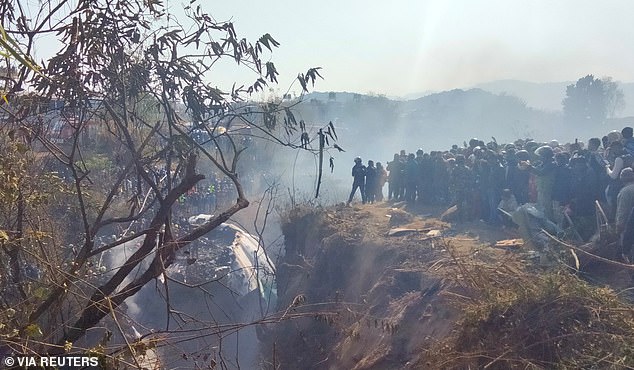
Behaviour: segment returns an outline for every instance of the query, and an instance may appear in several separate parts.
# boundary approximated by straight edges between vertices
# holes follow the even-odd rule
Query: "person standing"
[[[388,188],[388,200],[394,199],[395,201],[399,200],[399,190],[401,185],[402,179],[402,166],[399,154],[395,153],[392,161],[387,163],[387,171],[389,171],[388,180],[389,183]]]
[[[552,204],[552,194],[556,170],[556,165],[554,159],[554,152],[550,146],[541,146],[535,150],[535,154],[539,156],[541,163],[539,166],[535,166],[529,165],[530,171],[536,176],[537,188],[537,202],[538,206],[549,220],[554,220],[554,214]]]
[[[457,216],[460,221],[468,221],[471,219],[473,199],[473,193],[476,183],[474,173],[466,164],[466,158],[462,155],[457,155],[455,158],[455,166],[451,172],[449,184],[449,188],[453,199],[453,202],[457,209]]]
[[[377,178],[376,197],[376,201],[383,201],[384,197],[382,191],[382,190],[384,186],[387,181],[388,176],[387,172],[380,162],[376,162]]]
[[[605,167],[608,163],[601,152],[599,150],[601,144],[601,140],[595,137],[588,140],[588,149],[587,153],[588,165],[593,171],[597,185],[597,191],[596,198],[604,204],[606,201],[605,190],[609,183],[609,177],[606,172]]]
[[[511,189],[516,199],[520,205],[528,203],[530,199],[529,194],[529,189],[530,173],[529,169],[530,161],[530,154],[525,150],[519,150],[511,156],[507,157],[507,171],[506,178],[508,188]]]
[[[616,228],[618,235],[622,234],[626,227],[627,220],[634,206],[634,169],[627,167],[622,170],[620,174],[620,178],[623,184],[622,189],[618,192],[616,207]]]
[[[631,155],[634,156],[634,129],[631,127],[624,127],[621,132],[623,146],[626,152]]]
[[[617,197],[623,185],[619,177],[622,170],[632,165],[632,156],[626,153],[621,142],[620,141],[616,141],[609,145],[609,155],[607,159],[611,166],[606,165],[605,170],[609,178],[608,184],[605,190],[605,194],[608,206],[607,215],[609,221],[613,221],[615,216]]]
[[[353,181],[352,190],[348,200],[347,205],[350,205],[356,192],[357,188],[360,190],[363,205],[366,203],[365,180],[366,172],[366,167],[362,164],[362,160],[359,156],[354,159],[355,164],[352,168],[352,173]]]
[[[368,164],[366,169],[365,182],[366,201],[371,204],[374,203],[375,199],[377,182],[378,181],[376,169],[372,160],[368,160]]]
[[[404,175],[405,181],[405,199],[409,205],[414,204],[416,197],[416,188],[418,180],[419,174],[419,168],[418,164],[415,159],[415,154],[411,153],[407,156],[407,161],[405,165]]]

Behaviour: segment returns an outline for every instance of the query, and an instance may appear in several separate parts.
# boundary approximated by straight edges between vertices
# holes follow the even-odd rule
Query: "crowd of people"
[[[354,180],[348,203],[352,202],[358,188],[363,204],[383,200],[383,185],[388,184],[387,201],[404,201],[411,205],[433,205],[456,206],[456,219],[463,221],[479,219],[492,224],[503,225],[505,212],[512,212],[523,204],[532,203],[550,220],[560,225],[573,224],[583,240],[587,240],[595,232],[597,203],[604,211],[608,220],[616,224],[616,228],[630,245],[634,244],[634,218],[631,214],[634,207],[634,173],[633,166],[634,147],[633,129],[627,126],[620,131],[613,131],[601,138],[591,138],[585,143],[578,141],[562,144],[555,140],[548,143],[541,143],[528,139],[500,145],[494,140],[488,143],[474,138],[462,146],[454,145],[449,150],[425,152],[421,149],[409,154],[403,149],[384,167],[369,160],[365,166],[357,156],[352,172]]]

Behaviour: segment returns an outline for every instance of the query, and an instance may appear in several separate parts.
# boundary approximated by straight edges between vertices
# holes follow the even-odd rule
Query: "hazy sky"
[[[325,80],[319,82],[315,89],[322,91],[339,91],[372,92],[390,95],[402,95],[424,91],[468,87],[480,82],[502,79],[518,79],[538,82],[575,80],[587,74],[612,77],[623,82],[634,80],[634,48],[630,45],[634,37],[634,2],[610,0],[597,1],[583,0],[417,0],[358,0],[288,1],[234,1],[202,2],[206,10],[218,20],[233,20],[239,34],[254,39],[267,32],[282,44],[272,57],[281,75],[279,88],[284,91],[296,74],[316,65],[322,67]],[[178,6],[177,0],[167,0],[170,7]]]

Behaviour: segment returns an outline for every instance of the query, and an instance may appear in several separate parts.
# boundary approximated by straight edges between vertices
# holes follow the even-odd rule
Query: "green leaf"
[[[272,82],[278,83],[277,78],[276,76],[279,75],[273,63],[272,62],[268,62],[265,64],[266,68],[266,77]]]
[[[40,71],[41,68],[34,62],[31,60],[30,56],[25,54],[21,51],[17,42],[7,35],[3,27],[0,24],[0,46],[9,54],[16,59],[19,63],[37,73],[43,77],[45,77]]]
[[[43,334],[39,325],[35,324],[30,324],[25,328],[25,332],[26,336],[36,338],[42,337],[44,335]]]
[[[263,45],[270,51],[272,51],[272,47],[277,47],[280,45],[275,39],[274,41],[273,37],[268,33],[260,37],[258,41]]]
[[[43,287],[38,287],[32,292],[33,296],[39,299],[42,299],[46,297],[47,293],[47,289]]]
[[[329,125],[332,130],[333,135],[334,133],[334,139],[337,140],[338,140],[338,139],[334,125],[331,120],[329,123]]]

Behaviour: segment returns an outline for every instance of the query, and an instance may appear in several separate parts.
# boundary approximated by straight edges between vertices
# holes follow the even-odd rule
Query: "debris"
[[[506,240],[501,240],[496,242],[493,246],[496,247],[506,248],[509,247],[521,247],[525,244],[523,239],[508,239]]]
[[[620,268],[631,271],[634,270],[634,265],[629,263],[624,263],[613,260],[594,254],[594,247],[593,243],[587,243],[581,246],[576,246],[565,242],[545,231],[544,232],[547,236],[562,246],[569,248],[571,252],[574,251],[581,252],[583,256],[598,261],[602,262],[615,267]],[[606,249],[608,248],[612,249],[615,248],[615,245],[611,245],[609,246],[602,246]],[[578,261],[575,263],[579,263],[578,258],[576,253],[573,254],[574,258]]]
[[[441,230],[433,229],[435,230],[432,230],[428,231],[426,235],[429,237],[440,237],[441,235]]]
[[[444,220],[448,217],[450,216],[457,211],[457,207],[458,206],[454,205],[441,214],[440,219],[440,220]]]
[[[577,228],[570,217],[567,213],[564,213],[564,216],[569,225],[570,225],[574,235],[577,241],[582,242],[584,241],[577,229]]]
[[[414,220],[414,216],[411,214],[405,211],[398,209],[393,209],[389,212],[391,216],[389,222],[390,226],[396,226],[406,224],[411,222]]]
[[[407,234],[420,232],[421,233],[426,233],[430,232],[430,229],[425,229],[405,228],[393,228],[388,231],[387,236],[401,236]]]
[[[428,240],[434,238],[441,237],[441,230],[434,229],[428,228],[419,229],[413,228],[393,228],[388,231],[387,236],[401,236],[406,234],[415,233],[425,233],[426,238],[422,240]]]

